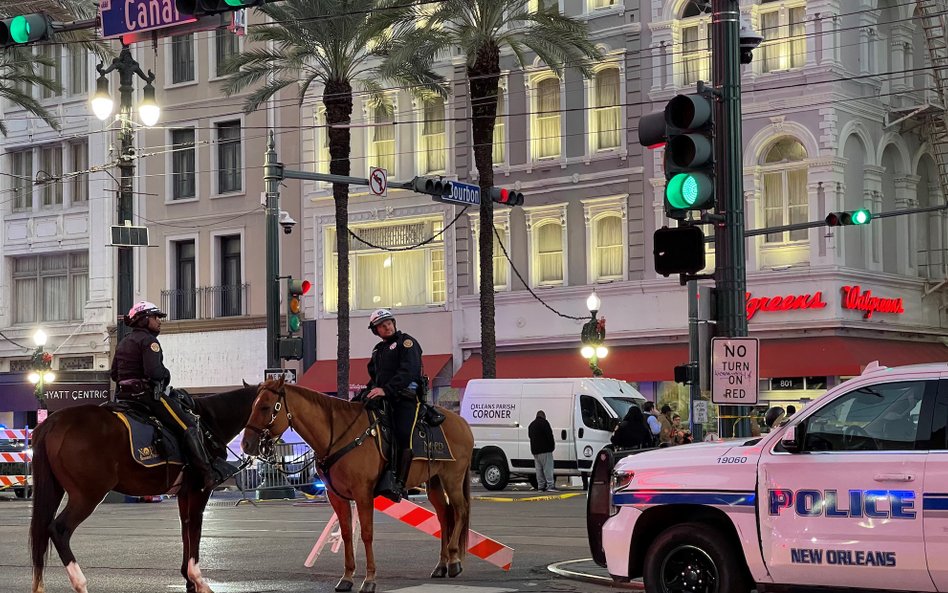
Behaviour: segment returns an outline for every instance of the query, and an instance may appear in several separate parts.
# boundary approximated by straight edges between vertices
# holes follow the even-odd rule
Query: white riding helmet
[[[126,325],[132,325],[140,319],[144,317],[151,316],[162,318],[168,316],[163,312],[153,303],[146,301],[140,301],[131,308],[126,316],[125,321]]]
[[[384,309],[377,309],[370,316],[368,328],[374,332],[372,333],[377,333],[376,327],[383,322],[387,320],[391,320],[394,322],[395,318],[391,311]]]

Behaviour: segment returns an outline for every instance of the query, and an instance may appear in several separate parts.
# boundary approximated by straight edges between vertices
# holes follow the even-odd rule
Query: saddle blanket
[[[127,428],[129,435],[130,452],[134,460],[141,465],[150,468],[168,464],[177,465],[184,465],[184,459],[177,438],[166,428],[162,426],[160,433],[151,422],[139,416],[140,412],[136,412],[126,408],[121,411],[110,409],[123,423]]]
[[[421,459],[433,461],[455,461],[454,457],[449,444],[445,438],[441,425],[432,427],[423,422],[416,413],[410,445],[414,459]],[[374,422],[378,416],[380,430],[374,431],[377,444],[383,457],[387,460],[390,447],[391,430],[388,423],[388,416],[380,416],[373,410],[367,410],[370,422]]]

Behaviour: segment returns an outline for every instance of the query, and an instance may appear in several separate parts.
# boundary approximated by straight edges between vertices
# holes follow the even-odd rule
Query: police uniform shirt
[[[378,343],[374,348],[368,366],[368,371],[371,379],[369,387],[381,387],[389,398],[396,396],[413,382],[420,381],[422,366],[422,350],[417,341],[409,335],[400,331],[396,331],[393,336]]]
[[[158,385],[164,385],[170,382],[170,371],[163,365],[163,352],[155,334],[144,328],[136,328],[121,341],[117,348],[113,359],[111,371],[111,378],[117,383],[124,380],[133,379],[149,380]]]

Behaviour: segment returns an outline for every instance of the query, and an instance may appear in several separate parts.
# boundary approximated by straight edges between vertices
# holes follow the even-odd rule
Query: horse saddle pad
[[[173,433],[163,426],[156,427],[157,421],[141,411],[129,406],[118,405],[109,405],[110,410],[118,417],[127,428],[129,436],[130,453],[135,461],[144,467],[155,467],[167,464],[184,465],[184,459],[179,442]]]
[[[411,441],[411,448],[414,459],[422,459],[432,461],[455,461],[449,445],[444,435],[441,425],[433,427],[429,426],[417,414],[413,425]],[[387,459],[390,449],[391,429],[389,423],[391,418],[386,414],[380,414],[375,410],[367,409],[370,423],[378,419],[381,430],[374,431],[376,440],[383,457]]]

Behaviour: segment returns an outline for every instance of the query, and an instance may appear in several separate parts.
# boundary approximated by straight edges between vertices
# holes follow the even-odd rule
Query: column
[[[865,177],[863,205],[872,212],[880,212],[882,207],[882,177],[885,171],[883,167],[866,165],[865,170]],[[867,259],[866,269],[870,270],[881,271],[883,267],[882,251],[883,245],[882,224],[870,224],[869,232],[865,234],[864,243]]]
[[[905,276],[916,276],[918,269],[917,257],[918,253],[916,216],[898,216],[896,220],[896,242],[898,259],[897,270]],[[919,176],[909,175],[895,179],[896,209],[902,210],[916,207],[918,203],[917,198],[917,185],[920,180]]]
[[[899,72],[890,78],[891,91],[903,91],[909,89],[912,74],[904,71],[911,68],[909,61],[912,41],[912,30],[902,25],[893,25],[891,31],[891,37],[888,50],[890,57],[891,66],[888,71]]]

